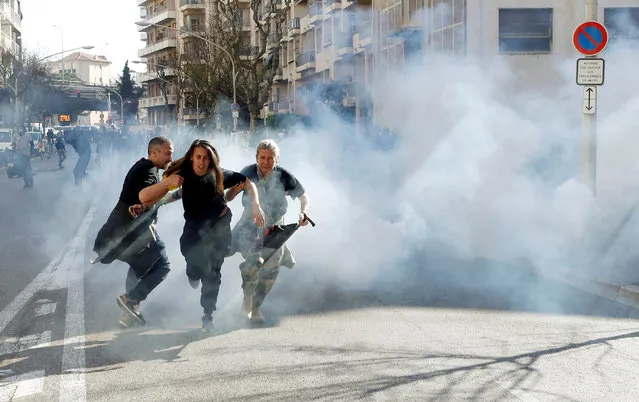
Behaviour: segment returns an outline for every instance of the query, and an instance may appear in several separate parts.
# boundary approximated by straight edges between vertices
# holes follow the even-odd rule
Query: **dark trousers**
[[[76,185],[79,185],[86,174],[86,170],[90,161],[91,157],[91,152],[83,152],[79,154],[78,160],[74,168],[74,173]]]
[[[224,260],[230,249],[231,237],[231,214],[230,209],[223,217],[212,225],[186,222],[183,233],[180,239],[180,245],[181,251],[186,261],[186,273],[190,280],[202,280],[200,303],[206,315],[211,315],[215,310],[221,282],[221,270]]]
[[[58,149],[59,161],[59,167],[62,167],[63,162],[66,160],[66,153],[65,149]]]
[[[24,182],[25,186],[33,186],[33,174],[31,164],[31,160],[30,156],[20,155],[19,157],[19,161],[21,168]]]
[[[165,249],[164,243],[159,239],[149,243],[146,248],[133,255],[121,256],[119,259],[129,264],[130,267],[127,276],[125,286],[127,297],[134,300],[141,301],[145,300],[152,290],[158,286],[166,277],[170,270],[170,264]]]

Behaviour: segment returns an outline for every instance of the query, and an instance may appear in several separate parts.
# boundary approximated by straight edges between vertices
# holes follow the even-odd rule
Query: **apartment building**
[[[367,110],[363,102],[370,97],[364,96],[371,78],[372,58],[372,17],[370,0],[349,1],[345,0],[295,0],[289,12],[288,24],[281,40],[280,64],[272,90],[272,99],[268,106],[268,113],[289,113],[306,114],[310,112],[305,101],[316,82],[332,82],[344,83],[346,94],[343,101],[345,106],[355,109],[357,99],[363,100],[359,111]]]
[[[353,107],[358,121],[390,128],[396,116],[385,116],[383,94],[372,94],[372,83],[383,83],[391,73],[412,57],[427,57],[437,52],[455,57],[470,57],[480,60],[499,58],[522,76],[521,85],[541,89],[552,89],[564,78],[556,66],[563,60],[576,58],[580,55],[574,50],[571,39],[574,28],[585,19],[585,1],[549,0],[368,0],[351,2],[344,0],[298,0],[291,11],[288,41],[283,47],[282,71],[274,88],[269,108],[270,113],[307,113],[303,100],[306,88],[314,81],[346,80],[348,88],[343,101],[344,107]],[[598,19],[605,24],[610,33],[610,48],[622,39],[639,39],[639,0],[598,0]]]
[[[21,60],[22,56],[21,34],[22,14],[20,4],[20,0],[0,0],[0,49],[2,56],[3,63],[7,63],[12,64]],[[7,126],[12,124],[14,115],[13,111],[0,114],[0,126]],[[13,83],[3,82],[5,86],[13,87]]]
[[[192,0],[137,0],[137,4],[140,8],[140,19],[146,23],[160,25],[167,28],[150,25],[137,27],[141,35],[141,40],[145,42],[145,47],[138,51],[138,56],[147,62],[147,74],[138,74],[138,82],[146,88],[145,96],[139,100],[139,107],[146,116],[146,123],[150,125],[166,125],[175,118],[179,98],[176,73],[173,67],[177,59],[178,45],[178,11],[181,6],[187,9],[197,8],[198,1]]]
[[[74,52],[57,61],[47,63],[51,72],[60,76],[64,73],[67,77],[75,77],[84,83],[95,85],[109,85],[113,84],[113,77],[111,71],[111,62],[105,56],[99,55],[93,55],[82,52]]]

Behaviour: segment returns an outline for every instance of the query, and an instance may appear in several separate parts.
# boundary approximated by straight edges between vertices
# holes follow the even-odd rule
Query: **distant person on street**
[[[32,141],[29,135],[27,135],[24,130],[19,130],[19,138],[17,142],[16,149],[18,156],[18,161],[24,182],[24,188],[29,188],[33,187],[33,174],[31,164],[31,159]]]
[[[73,171],[76,186],[80,186],[82,184],[82,180],[86,177],[86,171],[91,158],[92,150],[91,151],[90,133],[75,129],[70,142],[79,156]]]
[[[276,142],[272,140],[263,140],[257,145],[256,158],[256,163],[245,167],[240,172],[255,184],[264,210],[266,227],[283,224],[287,211],[288,203],[286,196],[300,200],[299,225],[303,226],[307,225],[306,214],[309,203],[308,197],[303,186],[291,172],[277,165],[279,160],[280,151]],[[259,230],[252,220],[248,202],[245,192],[242,199],[245,210],[233,230],[233,244],[232,253],[239,251],[246,260],[240,264],[244,297],[243,308],[249,319],[258,323],[264,320],[260,308],[266,296],[271,290],[277,278],[280,266],[293,267],[295,263],[293,256],[286,245],[282,246],[261,268],[257,269],[251,255]],[[227,192],[226,197],[227,202],[233,200],[242,189],[234,188]]]
[[[126,263],[130,266],[125,284],[126,292],[116,299],[118,305],[125,312],[119,322],[122,327],[147,324],[140,310],[140,304],[166,277],[170,270],[170,265],[165,249],[164,243],[160,240],[156,229],[157,209],[154,208],[140,215],[131,212],[134,205],[152,206],[165,197],[171,188],[177,188],[182,185],[183,178],[177,174],[172,175],[160,180],[159,169],[166,169],[172,160],[173,154],[173,144],[167,137],[156,137],[151,139],[148,145],[148,158],[142,158],[134,164],[126,175],[118,202],[105,223],[98,233],[94,245],[100,263],[109,264],[116,259]]]
[[[64,168],[63,163],[66,159],[66,148],[63,137],[57,137],[55,141],[55,147],[57,151],[59,158],[59,164],[58,162],[59,169],[63,169]]]

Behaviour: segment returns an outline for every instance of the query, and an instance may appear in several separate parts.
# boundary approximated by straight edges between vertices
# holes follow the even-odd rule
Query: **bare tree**
[[[184,95],[185,107],[195,108],[204,113],[207,118],[210,117],[215,108],[219,96],[224,88],[222,88],[218,85],[220,81],[216,78],[221,76],[224,65],[220,62],[224,61],[212,56],[208,48],[200,42],[196,42],[188,50],[181,55],[181,61],[178,65],[177,71],[180,81],[180,87]]]
[[[245,2],[241,3],[237,0],[213,0],[211,9],[210,18],[205,34],[207,39],[226,50],[228,54],[215,46],[208,46],[209,58],[219,64],[219,68],[212,69],[209,79],[214,82],[213,86],[221,93],[232,99],[232,83],[233,81],[230,55],[237,70],[237,101],[249,113],[251,130],[254,130],[256,121],[264,104],[268,101],[274,78],[280,63],[280,40],[285,31],[291,0],[251,0],[249,8],[242,7]]]

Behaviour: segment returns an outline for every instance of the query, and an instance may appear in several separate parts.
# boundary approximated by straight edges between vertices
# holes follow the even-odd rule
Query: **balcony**
[[[356,106],[357,94],[357,87],[358,83],[356,82],[351,82],[346,85],[346,93],[343,97],[342,102],[342,106],[345,107],[354,107]]]
[[[21,23],[22,19],[19,13],[8,3],[0,3],[0,11],[2,19],[2,22],[7,22],[12,25],[17,31],[21,31]]]
[[[339,32],[336,41],[335,40],[336,54],[338,57],[343,56],[347,54],[352,54],[353,50],[353,34],[351,33]]]
[[[158,52],[164,49],[171,48],[176,48],[177,44],[177,40],[174,38],[168,38],[159,41],[150,45],[148,45],[144,48],[138,51],[138,57],[146,57],[151,54]]]
[[[21,54],[20,45],[12,40],[11,37],[2,32],[0,36],[0,47],[11,54],[15,58],[20,58]]]
[[[325,10],[327,13],[337,9],[340,9],[342,6],[342,0],[324,0],[324,6]]]
[[[174,10],[170,10],[166,7],[157,7],[148,13],[147,17],[142,20],[149,24],[160,24],[169,20],[175,20],[177,16],[177,12]],[[148,29],[152,26],[139,26],[139,31]]]
[[[184,120],[197,120],[198,118],[198,110],[195,108],[189,108],[185,107],[182,111],[182,116]],[[205,115],[202,111],[199,111],[199,118],[202,119],[206,116]]]
[[[367,47],[372,45],[372,21],[366,21],[359,24],[356,28],[356,32],[353,36],[353,48],[355,53],[359,53]]]
[[[188,24],[184,26],[180,29],[180,37],[183,38],[193,36],[202,36],[202,35],[205,31],[205,26],[202,22],[201,24]]]
[[[285,113],[289,112],[290,108],[290,101],[288,100],[281,100],[277,102],[277,111],[280,113]]]
[[[310,22],[312,23],[317,22],[321,22],[322,21],[323,9],[323,5],[322,1],[317,1],[309,5],[308,9],[308,13],[310,17]]]
[[[296,57],[296,72],[300,72],[308,69],[315,68],[315,51],[308,51],[310,52],[305,52],[301,54]]]
[[[284,79],[283,74],[283,68],[280,66],[276,71],[276,72],[273,79],[275,81],[280,81]]]
[[[280,35],[278,34],[269,34],[267,38],[267,47],[269,47],[270,48],[278,45],[280,39]]]
[[[300,17],[296,17],[288,21],[288,35],[291,36],[295,34],[299,34],[300,32]]]
[[[166,106],[165,100],[164,96],[156,96],[154,97],[145,97],[139,99],[139,107],[141,108],[162,107]],[[168,105],[177,105],[177,95],[169,94],[168,97]]]
[[[249,31],[252,29],[251,24],[251,18],[244,18],[245,14],[241,14],[237,16],[232,20],[233,21],[229,20],[223,21],[222,26],[226,29],[232,29],[245,31]]]
[[[205,10],[205,4],[204,0],[180,0],[179,7],[179,11],[184,12],[190,10]]]
[[[151,0],[137,0],[136,4],[141,7],[142,6],[146,6],[150,1]]]
[[[249,45],[244,45],[239,48],[239,54],[241,59],[246,60],[255,57],[259,54],[260,50],[261,49],[257,46]]]

